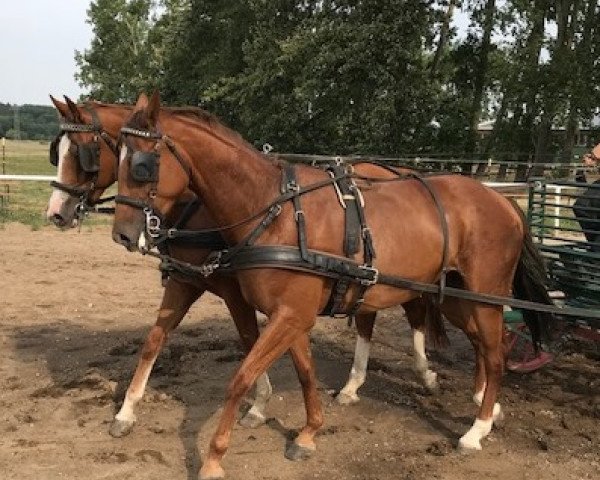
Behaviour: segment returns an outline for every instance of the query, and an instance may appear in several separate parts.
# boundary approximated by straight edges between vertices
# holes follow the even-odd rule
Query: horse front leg
[[[166,285],[158,315],[157,321],[148,334],[141,352],[135,372],[126,393],[125,398],[120,410],[115,416],[109,430],[110,435],[114,437],[122,437],[130,433],[136,421],[136,417],[134,412],[136,404],[140,401],[143,396],[151,370],[159,354],[167,339],[168,334],[179,324],[193,303],[201,296],[205,289],[188,283],[176,281],[172,276]]]
[[[199,474],[201,480],[223,479],[225,474],[221,465],[221,461],[229,446],[231,433],[235,420],[237,410],[242,399],[259,375],[267,370],[269,366],[294,344],[296,340],[307,333],[313,325],[315,320],[316,310],[311,315],[297,316],[294,311],[286,305],[278,309],[271,317],[271,321],[262,333],[230,383],[228,390],[227,399],[216,430],[211,440],[208,453]]]
[[[238,283],[225,285],[226,289],[219,293],[224,300],[231,314],[239,334],[243,346],[246,353],[248,353],[256,342],[259,334],[256,312],[254,308],[245,301],[242,295]],[[247,428],[254,428],[258,427],[266,422],[266,417],[265,412],[266,406],[272,394],[272,387],[267,373],[264,372],[257,378],[255,386],[255,394],[251,407],[239,421],[239,424]],[[223,281],[234,282],[234,280],[225,277]]]
[[[355,319],[358,334],[356,341],[354,360],[350,374],[346,384],[337,395],[336,400],[340,405],[348,405],[357,403],[360,399],[356,391],[364,384],[366,377],[373,328],[376,317],[376,312],[366,313],[357,315]]]
[[[310,349],[310,340],[307,333],[293,343],[290,352],[302,387],[306,411],[307,423],[292,443],[286,448],[285,457],[291,460],[303,460],[309,458],[316,449],[314,437],[323,423],[323,414],[322,407],[317,388],[317,382],[314,365]]]

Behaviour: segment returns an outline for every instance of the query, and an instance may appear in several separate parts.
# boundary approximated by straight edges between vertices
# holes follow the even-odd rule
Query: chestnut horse
[[[91,207],[115,181],[117,177],[115,152],[111,148],[116,142],[120,128],[133,109],[129,106],[104,104],[95,102],[82,107],[75,105],[69,98],[65,104],[51,97],[64,122],[79,126],[93,126],[95,114],[98,127],[109,137],[103,142],[98,132],[62,132],[55,142],[58,155],[58,184],[76,188],[70,191],[55,187],[47,208],[47,218],[61,228],[74,227],[79,221],[76,210],[82,192],[89,192],[87,199]],[[235,277],[219,275],[206,279],[175,274],[170,276],[166,284],[157,322],[147,337],[123,404],[110,429],[112,435],[118,437],[128,434],[133,427],[135,420],[134,409],[136,404],[142,397],[153,365],[170,332],[177,326],[194,302],[207,290],[223,298],[229,308],[246,350],[253,344],[257,335],[256,315],[240,294]],[[357,318],[358,332],[354,364],[347,382],[336,398],[339,403],[348,404],[358,401],[357,389],[365,382],[370,341],[375,315],[363,314]],[[431,391],[437,388],[436,374],[429,369],[425,351],[424,320],[427,306],[423,301],[415,300],[404,307],[414,332],[414,369],[425,386]],[[252,427],[262,424],[266,419],[264,410],[272,390],[267,374],[258,378],[255,398],[252,406],[240,421],[243,426]],[[171,242],[169,251],[173,258],[200,265],[210,252]],[[84,171],[77,157],[77,145],[98,144],[98,171],[93,173]],[[189,218],[186,227],[200,229],[214,225],[205,208],[199,207]],[[381,169],[374,170],[371,166],[365,165],[356,168],[364,174],[383,175]],[[181,215],[182,208],[175,208],[166,220],[172,225]]]
[[[146,215],[139,206],[150,208],[156,215],[167,215],[187,188],[198,194],[215,219],[229,245],[244,243],[265,217],[259,212],[276,211],[272,202],[280,196],[284,163],[267,159],[238,135],[201,110],[177,113],[161,110],[157,91],[150,99],[141,95],[125,131],[119,170],[119,196],[113,227],[113,238],[131,250],[139,248],[139,238],[146,242]],[[540,262],[528,247],[530,239],[522,216],[506,198],[471,178],[446,175],[428,178],[429,190],[416,178],[393,182],[363,182],[365,213],[376,250],[375,266],[382,274],[435,284],[440,278],[445,242],[438,210],[430,192],[434,191],[444,210],[448,229],[446,266],[452,273],[448,278],[468,291],[508,296],[512,289],[518,298],[549,301],[543,284],[530,285],[534,278],[529,266]],[[306,424],[286,451],[287,458],[304,458],[316,449],[314,437],[324,421],[307,336],[331,295],[333,281],[313,273],[264,267],[235,272],[245,299],[268,317],[268,323],[230,383],[224,408],[200,472],[201,480],[225,477],[221,461],[227,450],[238,405],[254,380],[287,350],[291,349],[303,391],[307,415]],[[472,427],[460,438],[459,445],[465,449],[481,449],[480,441],[490,433],[494,421],[502,415],[497,400],[504,364],[502,307],[447,297],[440,306],[446,318],[465,332],[476,350],[475,398],[481,405]],[[344,217],[332,179],[321,169],[297,165],[295,172],[299,187],[328,184],[300,197],[309,249],[343,257]],[[279,212],[254,240],[254,245],[299,246],[296,213],[291,201],[281,202]],[[370,313],[407,302],[421,295],[416,292],[378,283],[369,287],[359,312]],[[146,183],[132,178],[131,163],[135,151],[154,160],[158,176]],[[534,337],[540,331],[545,316],[534,314],[529,320]],[[356,286],[347,294],[347,304],[357,297]]]
[[[148,334],[141,352],[135,372],[128,389],[122,406],[111,424],[110,433],[117,438],[126,435],[132,430],[136,418],[134,411],[136,405],[142,397],[152,368],[171,331],[179,324],[194,302],[207,290],[222,298],[230,311],[245,350],[249,350],[258,335],[256,311],[245,302],[234,279],[217,275],[209,280],[171,275],[167,281],[156,322]],[[107,142],[101,140],[97,132],[62,132],[56,140],[58,159],[58,184],[74,187],[73,193],[55,187],[49,201],[46,216],[59,227],[64,228],[77,225],[76,211],[81,191],[89,191],[88,200],[91,204],[99,200],[105,190],[116,181],[117,158]],[[121,127],[131,112],[131,106],[91,103],[82,109],[66,97],[67,104],[51,98],[64,123],[76,125],[93,125],[92,112],[96,115],[100,128],[116,142]],[[272,391],[267,373],[257,379],[254,403],[239,423],[249,427],[257,426],[265,422],[264,410]],[[98,144],[98,171],[95,179],[91,172],[84,172],[77,157],[78,145]],[[175,244],[170,245],[170,252],[175,258],[192,263],[201,263],[209,252]],[[204,208],[200,208],[188,219],[189,228],[205,228],[214,224]],[[173,223],[179,218],[182,208],[178,207],[172,213]]]

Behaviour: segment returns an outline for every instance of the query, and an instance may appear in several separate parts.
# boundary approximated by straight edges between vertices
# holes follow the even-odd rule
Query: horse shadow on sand
[[[168,413],[168,401],[175,401],[184,406],[185,414],[178,428],[178,436],[185,450],[185,461],[189,479],[196,479],[200,461],[198,440],[201,433],[207,439],[215,425],[209,421],[223,404],[227,384],[243,357],[233,325],[218,318],[209,318],[199,322],[183,324],[171,335],[152,372],[146,393],[154,401],[167,402],[156,407]],[[20,327],[12,334],[17,355],[24,360],[42,356],[50,376],[49,384],[36,390],[31,396],[41,399],[66,395],[69,390],[86,388],[93,391],[93,395],[84,401],[101,406],[112,406],[115,414],[120,406],[136,365],[138,352],[150,327],[146,325],[133,329],[118,330],[87,328],[64,319],[39,327]],[[426,428],[442,436],[447,444],[455,444],[460,435],[470,426],[474,416],[452,416],[445,400],[465,388],[461,395],[471,398],[472,360],[456,359],[444,353],[434,353],[432,367],[438,371],[442,380],[442,392],[432,396],[415,380],[410,349],[403,347],[403,352],[393,359],[379,357],[377,351],[372,354],[366,383],[359,392],[363,404],[376,411],[384,402],[388,408],[397,409],[404,415],[416,416]],[[333,397],[345,383],[352,363],[353,343],[334,341],[320,333],[312,337],[312,347],[322,399],[328,408],[351,409],[356,407],[335,405]],[[298,405],[302,403],[300,387],[291,361],[287,355],[269,370],[275,395],[281,392],[294,392]],[[266,424],[286,441],[293,439],[295,431],[275,418],[270,418]],[[138,412],[138,424],[130,435],[143,426],[160,430],[146,412]],[[447,378],[457,374],[462,377],[461,386],[444,387]],[[111,418],[106,418],[106,431]],[[459,365],[460,372],[451,373]]]

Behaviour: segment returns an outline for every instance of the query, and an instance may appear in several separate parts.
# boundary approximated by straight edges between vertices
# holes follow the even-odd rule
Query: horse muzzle
[[[147,243],[143,229],[136,228],[132,225],[119,225],[115,224],[113,227],[112,237],[115,242],[125,247],[128,251],[133,252],[146,248]],[[143,241],[139,240],[143,238]]]

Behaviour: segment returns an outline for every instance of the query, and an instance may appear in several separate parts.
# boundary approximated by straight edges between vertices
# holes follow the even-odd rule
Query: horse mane
[[[134,106],[128,104],[118,103],[106,103],[94,100],[89,100],[83,103],[84,104],[88,104],[96,108],[121,108],[127,110],[133,110]]]
[[[286,163],[285,161],[276,156],[269,156],[259,151],[239,133],[225,125],[217,116],[199,107],[187,106],[179,106],[175,107],[161,107],[162,111],[166,112],[175,117],[188,119],[194,122],[199,122],[207,129],[214,132],[236,140],[253,153],[257,155],[279,167]],[[151,126],[147,122],[146,110],[137,110],[133,114],[125,126],[132,128],[147,129]]]
[[[253,145],[244,139],[242,135],[227,126],[215,115],[199,107],[187,106],[183,106],[179,107],[160,107],[165,111],[179,118],[188,118],[193,121],[198,121],[216,133],[222,133],[241,142],[245,146],[255,152],[256,150]]]

